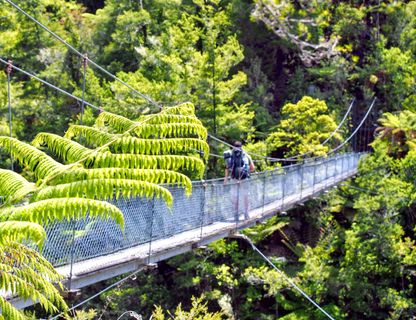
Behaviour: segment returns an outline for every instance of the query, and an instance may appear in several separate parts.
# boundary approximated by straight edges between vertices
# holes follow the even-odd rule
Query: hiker
[[[240,185],[241,181],[248,179],[250,177],[250,173],[254,171],[254,164],[251,158],[242,148],[242,144],[240,141],[236,141],[232,150],[224,151],[224,159],[226,163],[224,183],[226,185],[229,179],[234,182],[232,188],[232,197],[233,205],[237,214],[237,219],[238,221],[239,209],[239,202],[240,196],[243,200],[244,208],[244,215],[246,220],[249,216],[248,217],[249,205],[249,187],[247,183],[244,183]]]

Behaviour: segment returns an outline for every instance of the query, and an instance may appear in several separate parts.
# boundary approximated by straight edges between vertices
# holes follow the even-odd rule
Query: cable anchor
[[[88,54],[86,53],[82,56],[83,64],[83,68],[85,69],[87,68],[89,59],[88,58]]]
[[[11,75],[13,68],[13,60],[9,59],[7,63],[6,69],[6,73],[9,75]]]

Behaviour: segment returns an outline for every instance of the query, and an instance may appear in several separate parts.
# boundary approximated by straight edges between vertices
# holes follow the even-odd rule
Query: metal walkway
[[[197,247],[228,236],[237,230],[249,227],[310,198],[356,174],[358,161],[362,154],[354,153],[347,153],[323,159],[307,162],[253,175],[249,180],[224,185],[223,179],[212,180],[204,182],[194,182],[192,195],[188,198],[182,188],[170,188],[174,198],[173,209],[169,210],[163,202],[157,199],[144,199],[114,200],[122,210],[125,218],[125,227],[124,234],[114,222],[88,219],[71,222],[54,224],[47,228],[48,239],[42,254],[67,278],[71,290],[79,288],[135,270],[154,262],[160,261],[185,252]]]

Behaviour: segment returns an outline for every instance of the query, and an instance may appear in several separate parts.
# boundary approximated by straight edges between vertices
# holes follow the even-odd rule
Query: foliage
[[[278,128],[268,136],[266,142],[271,152],[277,152],[286,156],[295,156],[301,154],[307,153],[311,155],[324,155],[330,148],[331,144],[323,145],[322,142],[330,137],[331,133],[335,130],[336,124],[334,120],[328,113],[328,108],[325,102],[305,96],[296,104],[289,103],[284,106],[281,113],[281,120]],[[332,138],[332,144],[341,139],[340,133],[336,133]]]
[[[169,319],[176,320],[192,320],[196,319],[205,320],[219,320],[223,319],[220,313],[212,313],[208,312],[207,304],[202,302],[203,301],[203,297],[198,298],[192,297],[192,308],[188,311],[183,311],[181,304],[177,307],[173,315],[169,314]],[[156,320],[165,320],[166,318],[164,313],[161,307],[157,306],[152,316]]]

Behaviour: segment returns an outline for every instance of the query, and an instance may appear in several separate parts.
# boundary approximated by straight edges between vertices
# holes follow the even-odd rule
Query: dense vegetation
[[[78,49],[160,105],[169,107],[186,102],[194,103],[196,115],[209,132],[230,142],[237,139],[244,141],[247,150],[278,157],[292,157],[300,153],[323,154],[350,132],[345,128],[324,147],[320,145],[336,127],[354,96],[356,105],[350,124],[356,125],[373,97],[377,97],[377,111],[372,114],[373,124],[364,127],[354,145],[354,151],[364,150],[370,141],[374,152],[361,161],[360,175],[321,198],[291,211],[287,217],[276,218],[246,233],[301,287],[337,319],[409,319],[416,316],[416,292],[414,287],[416,262],[415,239],[416,89],[416,1],[210,0],[117,0],[97,1],[32,0],[15,2]],[[155,319],[163,319],[164,310],[169,310],[179,318],[204,317],[210,319],[321,319],[323,315],[292,290],[279,274],[265,266],[263,261],[242,241],[222,240],[207,248],[160,263],[159,269],[139,274],[136,279],[103,295],[92,306],[95,310],[78,317],[91,318],[96,314],[109,319],[116,318],[127,310],[133,310],[148,318],[155,309]],[[59,143],[58,136],[79,137],[78,141],[91,148],[101,148],[129,127],[107,128],[95,133],[79,126],[112,122],[114,116],[87,108],[81,118],[81,104],[14,70],[11,75],[11,102],[13,113],[13,139],[1,138],[2,148],[20,158],[9,142],[22,146],[21,162],[14,168],[21,176],[5,171],[1,174],[25,191],[8,204],[17,205],[32,191],[30,181],[47,188],[50,167],[40,168],[25,158],[30,140],[36,146],[48,146],[54,155],[41,155],[46,162],[58,167],[55,160],[61,156],[66,164],[80,161],[90,151],[78,145],[68,154],[68,141]],[[4,1],[1,7],[0,34],[1,57],[80,97],[84,80],[82,59]],[[133,125],[160,109],[89,65],[86,69],[85,99],[102,109],[131,119]],[[0,134],[9,135],[7,99],[7,75],[0,72]],[[41,243],[43,228],[20,224],[28,238]],[[205,143],[185,140],[172,147],[184,157],[183,145],[207,151]],[[223,164],[212,157],[207,177],[222,175]],[[185,172],[192,178],[200,178],[204,163],[195,166],[195,172]],[[221,154],[223,148],[209,139],[211,153]],[[10,167],[10,153],[3,153],[1,160],[4,169]],[[203,125],[191,138],[205,139]],[[10,189],[3,185],[2,198],[12,195]],[[15,232],[8,235],[10,241],[23,240]],[[111,152],[120,153],[121,144],[112,146]],[[42,271],[51,272],[45,261]],[[0,247],[10,244],[0,239]],[[59,184],[72,177],[67,174]],[[261,163],[261,169],[273,164]],[[77,177],[86,177],[84,170]]]

